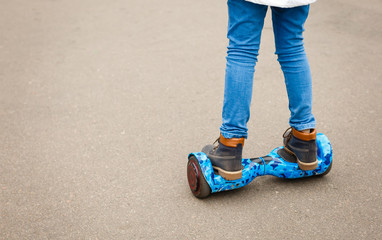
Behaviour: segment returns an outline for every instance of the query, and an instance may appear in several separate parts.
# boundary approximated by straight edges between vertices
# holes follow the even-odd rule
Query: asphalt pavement
[[[285,180],[269,176],[259,177],[243,189],[215,194],[204,200],[196,199],[190,192],[186,175],[187,155],[214,141],[218,137],[223,96],[226,47],[227,12],[226,1],[212,0],[181,1],[177,0],[111,0],[66,0],[15,0],[0,2],[0,239],[382,239],[382,179],[381,175],[382,135],[382,2],[378,0],[361,1],[351,0],[319,1],[311,5],[311,12],[306,24],[305,41],[313,78],[314,108],[318,131],[326,134],[332,142],[334,153],[333,169],[326,177],[295,180]],[[275,56],[271,21],[268,13],[263,32],[259,60],[256,69],[248,139],[245,144],[244,157],[263,156],[282,143],[282,134],[288,126],[289,111],[283,76]]]

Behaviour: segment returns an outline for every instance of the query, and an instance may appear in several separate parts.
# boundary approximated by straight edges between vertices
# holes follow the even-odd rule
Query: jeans
[[[240,0],[228,0],[228,5],[229,19],[227,36],[229,40],[226,65],[224,99],[222,117],[222,124],[220,128],[222,135],[226,138],[239,138],[243,137],[247,138],[247,123],[250,117],[250,106],[252,95],[253,79],[264,21],[268,6],[260,5]],[[297,130],[301,130],[315,128],[315,120],[311,111],[312,107],[312,82],[310,69],[303,43],[303,38],[304,24],[307,18],[309,11],[309,5],[291,8],[283,8],[271,7],[272,13],[272,18],[275,41],[276,53],[283,72],[289,101],[289,107],[291,114],[289,121],[290,126]]]

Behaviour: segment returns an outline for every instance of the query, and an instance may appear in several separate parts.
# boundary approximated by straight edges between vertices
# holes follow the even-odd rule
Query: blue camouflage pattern
[[[318,166],[315,170],[305,171],[301,170],[296,163],[287,162],[278,155],[278,150],[284,147],[280,147],[276,148],[267,155],[273,159],[271,160],[264,161],[264,157],[260,157],[260,161],[253,161],[250,159],[242,159],[242,164],[244,168],[242,172],[242,178],[232,181],[226,180],[219,175],[215,174],[210,161],[205,153],[199,152],[191,153],[188,157],[195,156],[198,161],[204,176],[211,189],[212,193],[240,188],[250,183],[255,178],[258,176],[270,175],[282,178],[293,179],[313,176],[323,174],[329,167],[332,161],[333,152],[332,151],[332,147],[328,138],[323,133],[318,133],[316,138],[317,144],[317,152]]]

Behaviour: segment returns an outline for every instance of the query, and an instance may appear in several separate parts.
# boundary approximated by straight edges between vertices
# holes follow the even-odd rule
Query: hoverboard
[[[317,146],[317,153],[318,167],[314,170],[304,171],[299,168],[295,157],[287,152],[283,147],[276,148],[267,155],[263,157],[244,159],[242,159],[243,170],[242,171],[242,178],[235,180],[227,180],[220,176],[214,170],[210,161],[206,154],[202,152],[195,152],[188,155],[187,174],[189,186],[194,196],[198,198],[204,198],[213,193],[241,188],[249,183],[259,176],[271,175],[281,178],[291,179],[302,178],[320,175],[322,176],[327,174],[331,170],[332,164],[332,148],[329,140],[323,133],[318,133],[316,138]]]

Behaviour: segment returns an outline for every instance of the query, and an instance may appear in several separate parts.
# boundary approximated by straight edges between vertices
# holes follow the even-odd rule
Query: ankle
[[[244,146],[244,142],[245,138],[244,137],[240,138],[225,138],[221,133],[220,135],[219,142],[225,146],[230,147],[237,147],[240,143],[243,147]]]
[[[316,130],[314,129],[307,129],[299,131],[293,128],[292,129],[293,135],[297,138],[301,140],[306,141],[315,140],[316,138]]]

